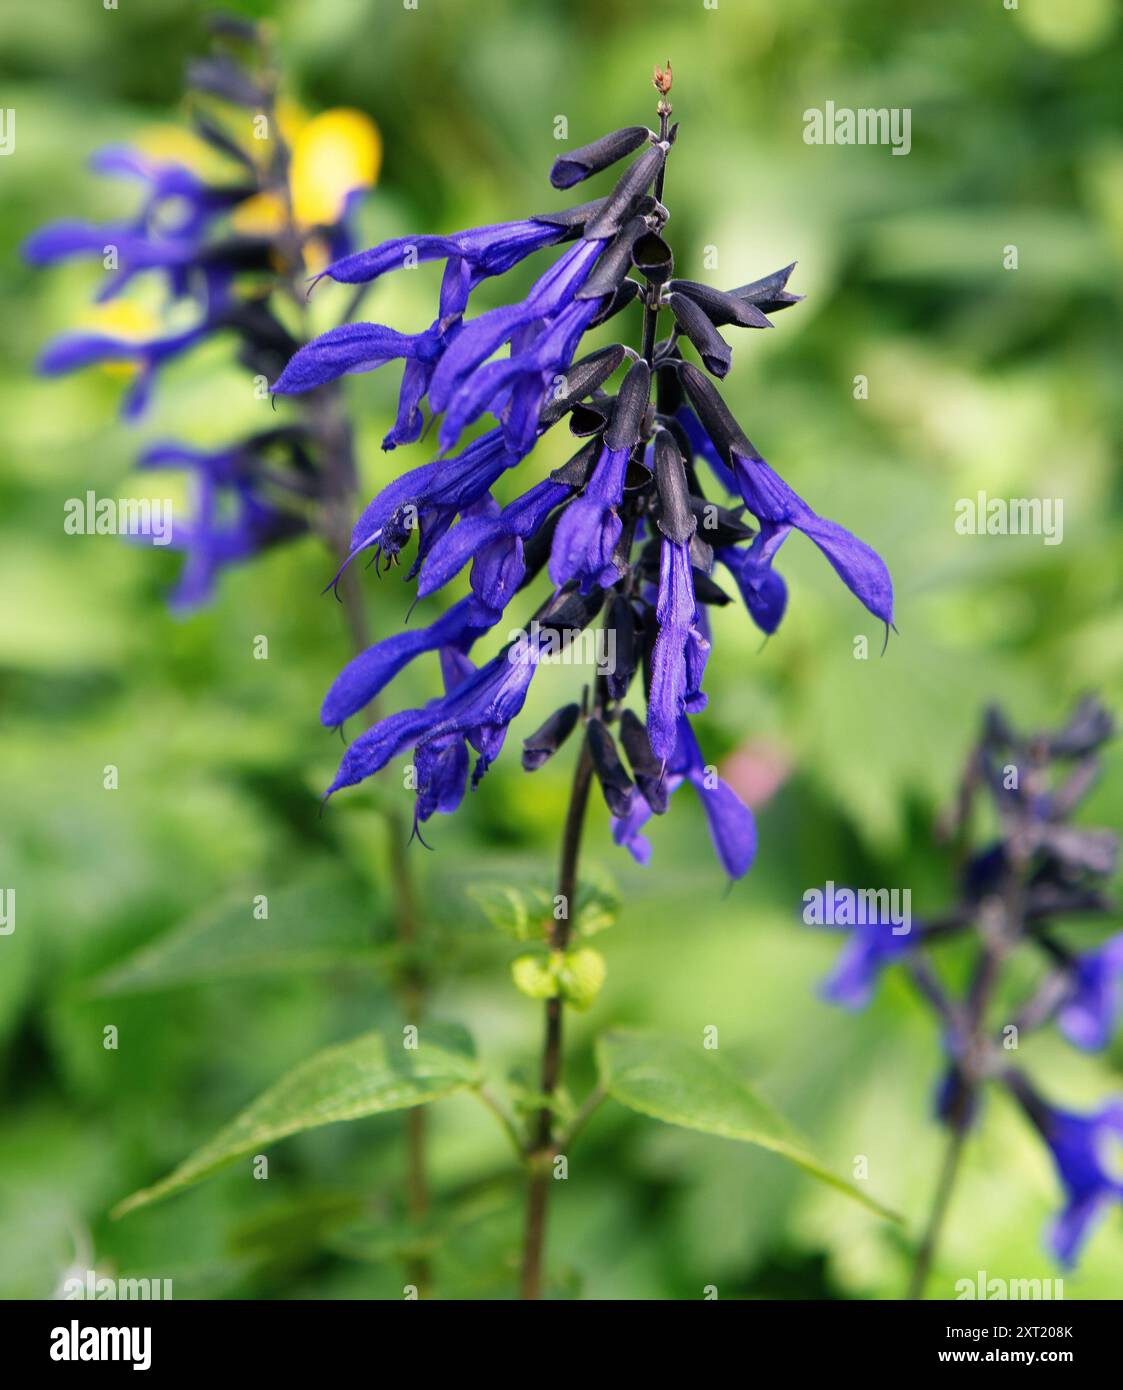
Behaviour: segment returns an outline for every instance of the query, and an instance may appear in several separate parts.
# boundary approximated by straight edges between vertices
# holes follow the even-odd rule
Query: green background
[[[1123,228],[1123,25],[1113,0],[798,0],[486,2],[299,0],[235,8],[275,20],[290,92],[310,110],[354,104],[378,121],[386,144],[381,181],[362,209],[362,243],[412,231],[439,232],[562,206],[546,180],[561,114],[574,144],[653,117],[652,64],[672,57],[679,135],[665,189],[679,274],[737,285],[799,259],[790,287],[808,296],[768,333],[739,335],[726,393],[751,439],[803,497],[876,547],[894,574],[900,635],[889,644],[809,543],[795,536],[781,555],[792,598],[781,632],[764,647],[738,604],[717,614],[701,736],[707,755],[776,790],[757,808],[761,850],[750,875],[727,892],[696,801],[684,791],[653,833],[654,863],[643,871],[609,843],[604,805],[593,806],[586,860],[622,894],[620,922],[597,942],[610,966],[603,994],[569,1029],[568,1076],[579,1096],[591,1078],[591,1040],[611,1024],[649,1025],[692,1042],[716,1025],[723,1055],[759,1084],[840,1171],[865,1154],[871,1193],[908,1216],[904,1234],[765,1153],[658,1125],[607,1103],[591,1120],[550,1213],[551,1290],[586,1298],[795,1297],[899,1297],[942,1147],[930,1104],[940,1067],[937,1030],[901,978],[890,975],[867,1013],[851,1018],[815,998],[837,943],[800,922],[800,895],[823,881],[911,888],[916,914],[941,910],[953,891],[931,821],[949,801],[984,703],[998,699],[1023,726],[1053,722],[1087,688],[1123,708],[1118,367]],[[1,105],[17,110],[17,151],[2,161],[0,572],[0,886],[17,888],[17,931],[0,939],[0,1294],[47,1297],[69,1269],[173,1279],[176,1297],[400,1297],[401,1117],[390,1115],[299,1136],[272,1150],[269,1182],[252,1182],[244,1164],[169,1202],[112,1223],[111,1204],[166,1172],[271,1081],[317,1048],[400,1018],[391,987],[385,852],[375,790],[348,793],[319,814],[340,746],[317,722],[321,694],[348,654],[326,556],[311,538],[226,577],[210,609],[179,622],[163,606],[177,559],[61,529],[66,498],[136,492],[130,463],[144,442],[174,434],[215,445],[270,420],[219,342],[166,371],[139,430],[116,420],[120,381],[100,371],[44,382],[32,370],[42,343],[75,322],[102,272],[85,264],[37,274],[20,263],[18,243],[44,220],[122,213],[128,191],[97,181],[84,166],[92,150],[177,118],[183,61],[203,49],[203,4],[37,0],[0,16]],[[541,1009],[511,987],[512,946],[490,928],[468,891],[483,882],[550,884],[572,754],[530,778],[518,769],[517,743],[581,678],[561,667],[542,675],[501,759],[456,817],[429,824],[433,854],[413,845],[435,973],[432,1016],[468,1024],[499,1087],[537,1051]],[[1049,1276],[1042,1230],[1060,1195],[1046,1154],[1006,1097],[994,1093],[969,1152],[930,1292],[949,1297],[956,1278]],[[438,1292],[510,1296],[522,1197],[498,1128],[467,1098],[431,1109]],[[1025,1040],[1019,1059],[1052,1099],[1082,1109],[1119,1090],[1123,1048],[1087,1058],[1049,1032]],[[911,107],[913,152],[805,145],[803,110],[835,105]],[[1064,541],[957,535],[954,503],[976,494],[1064,498]],[[393,368],[348,383],[359,430],[364,496],[427,456],[423,446],[381,455],[399,378]],[[199,921],[218,923],[187,979],[98,986],[146,945]],[[1064,1287],[1068,1297],[1118,1294],[1123,1227],[1113,1210]],[[432,318],[437,271],[381,282],[366,305],[378,321],[419,329]],[[248,903],[292,891],[288,939],[233,968],[224,955],[254,947]],[[400,625],[410,596],[398,573],[363,581],[378,633]],[[1085,821],[1118,825],[1123,763],[1113,748]],[[393,702],[412,706],[434,691],[435,667],[422,660],[392,687]],[[526,465],[537,477],[565,457],[559,440]],[[324,328],[341,307],[330,286],[315,309]]]

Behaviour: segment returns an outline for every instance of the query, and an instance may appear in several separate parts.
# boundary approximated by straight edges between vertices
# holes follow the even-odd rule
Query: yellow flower
[[[302,126],[296,136],[292,147],[290,181],[294,218],[303,227],[334,224],[342,216],[348,195],[357,190],[371,187],[376,183],[381,166],[382,144],[379,130],[365,114],[353,109],[338,108],[323,112]]]
[[[141,342],[156,337],[160,327],[159,319],[149,308],[137,302],[119,299],[87,307],[80,318],[80,326],[87,331],[130,342]],[[115,360],[106,360],[101,364],[102,370],[112,376],[128,378],[137,372],[137,363],[128,357]]]
[[[380,133],[369,117],[353,109],[333,109],[307,119],[296,105],[286,104],[279,112],[278,126],[290,149],[289,181],[293,220],[300,229],[334,225],[342,216],[349,193],[375,185],[380,170],[382,149]],[[231,219],[236,230],[245,235],[271,236],[282,230],[288,212],[279,193],[266,191],[250,197],[238,206]]]

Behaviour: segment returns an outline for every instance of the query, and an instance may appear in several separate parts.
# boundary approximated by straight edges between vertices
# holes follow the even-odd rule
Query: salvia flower
[[[1065,1204],[1049,1231],[1049,1244],[1056,1258],[1065,1268],[1074,1265],[1093,1227],[1111,1205],[1123,1199],[1123,1184],[1118,1175],[1118,1155],[1123,1146],[1123,1099],[1112,1101],[1096,1112],[1087,1115],[1069,1112],[1046,1103],[1019,1073],[1008,1078],[1011,1089],[1049,1149],[1065,1194]]]
[[[1123,934],[1117,934],[1099,948],[1076,956],[1067,964],[1071,983],[1058,1013],[1058,1026],[1067,1039],[1078,1047],[1089,1050],[1101,1050],[1106,1047],[1114,1032],[1123,1006],[1123,990],[1120,985],[1123,974]]]
[[[821,996],[828,1001],[850,1009],[861,1009],[870,1002],[883,969],[888,965],[901,961],[915,946],[920,929],[918,923],[911,923],[909,931],[901,931],[898,924],[876,913],[848,928],[849,937],[841,951],[834,970],[821,986]]]
[[[130,379],[122,400],[122,414],[131,420],[146,411],[161,368],[219,334],[235,344],[239,363],[264,384],[274,378],[300,345],[281,306],[310,269],[351,250],[348,223],[357,196],[377,178],[381,152],[377,128],[360,112],[334,109],[308,119],[278,101],[274,65],[263,36],[253,25],[214,21],[215,54],[188,67],[198,167],[118,144],[93,156],[94,172],[130,182],[140,194],[133,216],[105,226],[70,219],[43,227],[26,241],[23,254],[36,267],[84,256],[101,261],[107,272],[91,327],[66,332],[43,350],[38,369],[49,376],[98,365],[122,369]],[[141,457],[141,467],[182,468],[193,474],[191,515],[175,520],[172,545],[186,553],[184,570],[170,597],[173,609],[187,611],[210,598],[219,572],[316,526],[325,531],[329,508],[354,481],[348,434],[321,397],[308,400],[304,425],[255,432],[220,449],[200,449],[189,443],[161,444]],[[165,294],[161,313],[147,312],[126,293],[140,276],[156,280]],[[241,114],[219,118],[212,109],[214,98]],[[270,139],[255,139],[261,119],[267,122]]]
[[[177,443],[156,444],[143,451],[139,461],[141,468],[186,470],[193,475],[192,515],[173,526],[171,546],[185,553],[185,566],[169,600],[173,610],[189,611],[210,599],[217,578],[225,567],[249,560],[264,551],[307,530],[309,523],[300,506],[314,491],[312,467],[299,430],[281,428],[250,437],[224,450],[202,451]]]
[[[704,759],[689,720],[706,706],[704,675],[711,648],[707,606],[731,601],[713,575],[716,558],[732,573],[755,622],[774,632],[786,605],[786,588],[771,563],[790,530],[804,530],[866,607],[886,623],[892,622],[892,582],[876,553],[835,523],[822,519],[763,462],[706,376],[682,355],[689,345],[712,375],[725,376],[733,356],[719,329],[771,327],[769,314],[799,302],[785,287],[793,267],[727,292],[675,277],[662,187],[675,136],[663,104],[658,132],[631,126],[557,158],[550,177],[554,188],[565,189],[628,159],[608,195],[564,210],[438,236],[400,237],[329,264],[321,276],[355,285],[424,260],[444,263],[435,317],[414,332],[374,322],[342,324],[298,350],[274,384],[279,394],[297,394],[397,361],[404,363],[397,416],[384,448],[417,440],[429,419],[437,420],[438,457],[401,475],[372,500],[354,528],[350,559],[369,550],[377,561],[396,562],[415,531],[419,542],[409,572],[422,599],[435,595],[466,569],[470,595],[410,636],[392,636],[349,664],[330,690],[321,715],[329,726],[356,712],[415,656],[432,651],[464,661],[522,591],[544,574],[552,587],[507,648],[422,708],[390,714],[350,746],[331,791],[359,781],[411,746],[420,782],[417,822],[458,802],[465,745],[476,750],[475,783],[494,759],[541,660],[599,618],[614,656],[583,694],[524,741],[524,767],[539,769],[577,729],[612,816],[614,838],[644,862],[650,851],[640,829],[650,816],[665,813],[672,791],[689,781],[702,800],[719,858],[732,878],[748,870],[756,846],[752,816]],[[568,463],[501,506],[491,491],[563,420],[583,445]],[[524,297],[472,317],[469,298],[479,283],[548,248],[561,248]],[[581,351],[586,333],[635,301],[643,306],[643,342]],[[720,486],[740,494],[730,506],[711,500],[699,480],[698,457],[711,464]],[[639,683],[647,700],[643,719],[625,703]],[[657,333],[663,309],[673,317],[667,337]],[[481,420],[488,426],[467,444],[464,433]]]
[[[1104,890],[1116,863],[1117,839],[1111,832],[1075,824],[1072,818],[1100,771],[1099,749],[1114,733],[1113,720],[1098,700],[1086,698],[1060,730],[1020,736],[999,709],[987,711],[980,740],[968,760],[955,817],[946,828],[964,839],[976,794],[985,793],[999,822],[1001,836],[965,853],[956,900],[943,916],[929,918],[898,937],[878,919],[856,923],[823,993],[831,1001],[853,1008],[869,1003],[882,970],[893,965],[908,971],[919,993],[935,1013],[945,1054],[936,1107],[938,1118],[959,1136],[975,1124],[984,1083],[999,1079],[1011,1089],[1049,1147],[1068,1197],[1049,1235],[1049,1246],[1062,1265],[1074,1262],[1099,1212],[1123,1191],[1103,1152],[1123,1134],[1123,1101],[1114,1102],[1093,1116],[1074,1115],[1042,1101],[1023,1072],[1005,1065],[1005,1042],[1055,1021],[1064,1038],[1085,1051],[1105,1048],[1120,1022],[1123,933],[1077,947],[1075,935],[1113,912]],[[997,1012],[1005,964],[1019,951],[1035,953],[1044,967],[1034,988],[1016,1007]],[[942,980],[934,961],[944,940],[974,938],[975,964],[965,989],[957,994]]]

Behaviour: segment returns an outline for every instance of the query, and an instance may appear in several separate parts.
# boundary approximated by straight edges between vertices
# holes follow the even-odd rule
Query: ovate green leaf
[[[425,1104],[477,1084],[481,1078],[472,1045],[463,1031],[423,1027],[417,1048],[412,1050],[375,1032],[315,1054],[254,1101],[222,1131],[161,1181],[126,1198],[113,1212],[118,1216],[186,1188],[235,1160],[290,1135],[325,1125]]]
[[[678,1040],[647,1033],[617,1031],[598,1040],[597,1057],[601,1083],[609,1095],[632,1110],[681,1127],[757,1145],[787,1158],[815,1177],[834,1186],[885,1217],[900,1219],[843,1177],[829,1170],[812,1154],[802,1136],[723,1061],[713,1053]]]

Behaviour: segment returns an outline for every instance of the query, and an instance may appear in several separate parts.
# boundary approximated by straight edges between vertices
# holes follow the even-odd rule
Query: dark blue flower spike
[[[265,37],[255,26],[217,18],[208,24],[217,45],[214,56],[188,66],[195,132],[232,172],[216,181],[177,161],[155,158],[121,145],[102,150],[91,162],[96,173],[131,182],[140,192],[134,217],[108,226],[67,219],[34,232],[22,248],[28,262],[41,268],[80,256],[115,265],[104,281],[94,328],[67,333],[46,346],[38,366],[43,375],[56,375],[98,365],[113,365],[131,377],[122,399],[122,414],[133,420],[145,411],[162,368],[220,334],[234,345],[239,363],[264,385],[275,378],[299,347],[277,307],[305,277],[305,256],[347,250],[347,220],[363,174],[336,158],[338,206],[329,219],[323,206],[311,211],[307,177],[294,171],[295,160],[276,122],[276,71]],[[194,474],[189,516],[175,518],[172,545],[186,553],[185,567],[169,599],[174,610],[187,611],[210,599],[219,572],[315,527],[324,531],[326,515],[353,471],[345,438],[319,400],[306,409],[304,426],[257,432],[217,450],[173,444],[147,450],[142,467],[181,467]],[[211,97],[248,108],[269,118],[273,136],[265,159],[250,150],[206,104]],[[164,313],[120,298],[139,276],[155,281],[164,289]],[[344,113],[352,141],[377,143],[377,130],[354,112]],[[308,121],[306,132],[333,118],[330,112]],[[331,198],[323,179],[316,179],[317,198]]]
[[[946,1057],[936,1105],[937,1116],[950,1130],[956,1151],[978,1116],[985,1083],[999,1079],[1013,1091],[1053,1156],[1068,1199],[1048,1238],[1058,1262],[1072,1265],[1101,1213],[1123,1190],[1106,1151],[1123,1136],[1123,1100],[1113,1100],[1094,1115],[1072,1114],[1042,1101],[1023,1072],[1007,1065],[1009,1043],[1054,1022],[1067,1041],[1084,1050],[1105,1049],[1118,1029],[1123,1001],[1123,933],[1089,942],[1087,933],[1115,911],[1104,890],[1117,862],[1118,838],[1113,832],[1074,824],[1072,818],[1097,778],[1101,746],[1114,735],[1113,719],[1101,703],[1090,697],[1081,701],[1062,729],[1022,736],[998,708],[987,711],[981,738],[969,758],[954,816],[942,828],[960,841],[963,860],[956,903],[942,917],[914,921],[904,934],[876,910],[849,924],[848,940],[823,992],[828,999],[849,1008],[862,1008],[873,997],[883,970],[898,965],[908,972],[921,997],[935,1012]],[[965,991],[953,992],[937,972],[934,960],[943,941],[966,937],[974,940],[975,963]],[[1004,985],[1007,965],[1019,953],[1036,953],[1041,966],[1033,990],[1013,1004]],[[1001,831],[973,850],[966,845],[968,824],[977,794],[986,795]]]
[[[628,127],[558,157],[550,176],[555,188],[566,189],[627,159],[608,195],[564,210],[444,235],[401,237],[341,259],[322,274],[355,285],[425,260],[444,265],[435,317],[417,332],[371,322],[340,325],[296,352],[274,385],[280,394],[300,393],[398,360],[404,363],[397,417],[384,448],[416,440],[433,416],[440,456],[399,476],[374,498],[354,528],[351,553],[395,563],[416,531],[418,544],[409,571],[421,599],[434,595],[467,568],[469,594],[412,636],[390,637],[350,664],[329,691],[322,718],[332,725],[359,709],[414,657],[426,651],[468,653],[505,614],[512,599],[545,571],[558,611],[580,611],[582,630],[596,612],[610,660],[600,662],[580,704],[568,704],[524,743],[524,767],[536,770],[580,727],[587,755],[612,815],[614,838],[643,862],[650,851],[639,829],[652,814],[663,814],[675,787],[689,781],[700,794],[720,860],[732,878],[746,873],[756,847],[752,815],[705,763],[688,719],[707,704],[702,682],[711,647],[707,607],[731,601],[712,574],[717,559],[731,572],[755,623],[774,632],[786,608],[787,588],[771,564],[792,528],[809,535],[857,597],[884,622],[892,622],[892,585],[881,559],[843,528],[818,516],[760,459],[705,374],[682,356],[689,344],[713,376],[726,375],[733,356],[719,329],[771,327],[769,315],[799,301],[786,287],[793,266],[729,292],[675,277],[662,186],[677,132],[661,87],[660,128]],[[431,764],[431,748],[475,747],[475,782],[489,766],[540,662],[552,656],[538,613],[513,644],[424,708],[388,715],[349,749],[332,790],[354,784],[411,745]],[[491,491],[562,421],[584,445],[567,464],[500,506]],[[548,247],[564,247],[521,300],[470,316],[470,295],[479,284]],[[641,346],[616,343],[581,354],[584,335],[638,299],[644,308]],[[735,505],[712,502],[698,481],[697,458],[713,464],[721,485],[741,495]],[[419,821],[460,799],[428,792],[419,797]],[[640,672],[646,715],[628,706]],[[462,764],[448,753],[447,777],[464,780]],[[465,430],[489,416],[491,426],[466,443]],[[657,331],[664,309],[674,320],[662,340]]]

